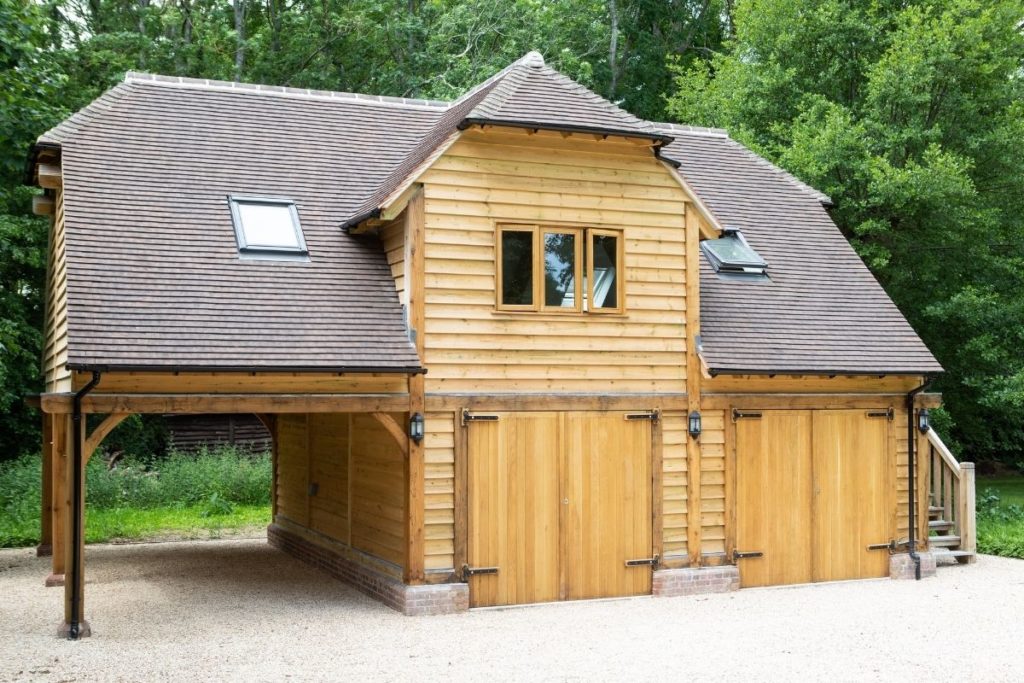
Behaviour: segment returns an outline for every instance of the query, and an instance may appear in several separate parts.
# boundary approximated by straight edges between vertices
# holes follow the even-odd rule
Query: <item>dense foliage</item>
[[[987,486],[977,499],[977,548],[980,553],[1020,558],[1024,558],[1024,505],[1018,502],[1007,502],[1002,498],[1010,498],[1005,492]]]
[[[103,532],[103,525],[94,525],[92,516],[119,510],[128,515],[147,510],[197,508],[201,516],[214,517],[231,514],[235,506],[269,506],[272,468],[269,454],[251,454],[230,448],[185,455],[172,453],[167,458],[148,463],[132,459],[119,461],[116,467],[110,469],[102,457],[94,457],[88,464],[86,490],[89,519],[86,524],[91,530]],[[39,455],[27,455],[0,464],[0,547],[27,545],[38,542],[41,500],[40,481],[41,461]]]
[[[21,395],[38,390],[46,222],[29,215],[31,191],[21,186],[28,149],[34,137],[120,80],[127,70],[407,96],[451,98],[533,48],[542,52],[550,64],[644,118],[725,126],[738,138],[835,198],[834,217],[949,372],[936,386],[947,395],[952,433],[973,459],[1024,459],[1024,211],[1023,6],[1014,0],[510,0],[0,0],[0,391],[0,460],[38,447],[38,419],[21,403]]]
[[[970,459],[1021,460],[1024,453],[1024,226],[1024,6],[1017,0],[806,0],[749,0],[735,4],[735,35],[711,61],[676,67],[678,90],[668,106],[675,119],[728,128],[732,134],[834,199],[834,218],[947,370],[934,387],[943,392],[952,421],[952,434]]]

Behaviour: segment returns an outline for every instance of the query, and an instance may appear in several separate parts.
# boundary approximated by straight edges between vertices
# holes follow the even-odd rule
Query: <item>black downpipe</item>
[[[916,459],[916,443],[915,396],[926,389],[932,380],[928,379],[925,383],[909,392],[906,399],[908,430],[908,519],[909,525],[908,548],[909,554],[915,566],[915,580],[921,580],[921,558],[917,552],[916,523],[916,486],[915,481]]]
[[[81,401],[100,381],[100,372],[93,371],[91,380],[73,396],[73,428],[74,440],[73,451],[72,506],[70,523],[71,527],[71,552],[69,574],[66,579],[70,581],[70,616],[68,634],[70,640],[79,639],[83,618],[81,606],[82,598],[80,589],[81,559],[81,548],[83,488],[84,474],[81,470],[83,457],[82,446],[84,430],[81,407]]]

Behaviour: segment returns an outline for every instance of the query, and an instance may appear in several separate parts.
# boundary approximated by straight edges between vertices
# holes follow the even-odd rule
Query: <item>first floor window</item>
[[[623,249],[622,231],[617,230],[527,225],[499,225],[497,232],[498,309],[502,310],[609,313],[623,311],[622,275]]]

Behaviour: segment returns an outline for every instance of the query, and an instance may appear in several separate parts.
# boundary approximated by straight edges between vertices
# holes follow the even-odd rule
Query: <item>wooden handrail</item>
[[[961,469],[960,464],[955,457],[949,450],[947,446],[943,443],[935,431],[929,428],[926,434],[929,442],[932,446],[941,456],[945,464],[959,476]]]

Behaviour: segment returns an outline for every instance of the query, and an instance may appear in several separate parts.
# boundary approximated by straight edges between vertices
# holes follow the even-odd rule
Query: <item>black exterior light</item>
[[[928,408],[923,408],[918,411],[918,428],[921,433],[925,433],[930,429],[929,412]]]
[[[688,417],[688,431],[691,437],[696,438],[701,434],[701,414],[697,411],[692,411]]]
[[[425,422],[423,414],[418,412],[411,415],[409,426],[409,436],[414,442],[419,443],[423,440],[425,431]]]

